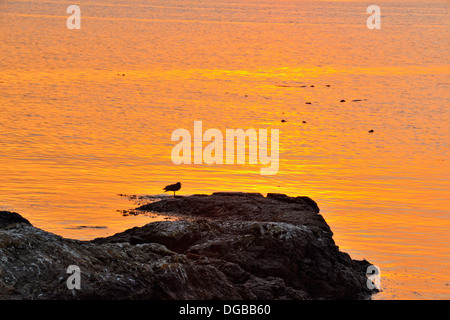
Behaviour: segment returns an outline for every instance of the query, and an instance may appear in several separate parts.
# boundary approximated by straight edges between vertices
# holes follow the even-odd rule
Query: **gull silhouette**
[[[172,184],[167,186],[163,188],[164,192],[171,191],[173,191],[174,193],[174,198],[175,196],[175,192],[179,190],[181,189],[181,183],[179,182],[175,183],[177,184]]]

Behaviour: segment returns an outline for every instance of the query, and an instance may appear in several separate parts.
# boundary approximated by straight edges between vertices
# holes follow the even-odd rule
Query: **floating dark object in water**
[[[306,121],[302,121],[302,123],[308,123]]]
[[[347,102],[343,99],[341,100],[339,101],[341,102]]]
[[[122,74],[122,76],[125,76],[125,74]]]
[[[354,99],[356,100],[352,100],[352,102],[359,102],[363,100],[360,99]]]
[[[311,102],[306,102],[306,104],[311,104]]]
[[[372,133],[375,131],[372,129],[367,132]]]
[[[288,122],[286,120],[282,119],[281,122]]]
[[[314,85],[310,85],[310,87],[316,87]]]
[[[330,87],[329,83],[328,85],[327,83],[326,87]]]
[[[163,192],[172,191],[174,192],[174,198],[175,196],[175,192],[181,189],[181,184],[182,183],[178,182],[175,184],[169,185],[162,189],[165,191]]]
[[[245,97],[248,97],[248,95],[245,95]]]
[[[307,85],[277,85],[277,87],[283,87],[287,88],[294,87],[300,87],[304,88],[302,87],[307,87]]]

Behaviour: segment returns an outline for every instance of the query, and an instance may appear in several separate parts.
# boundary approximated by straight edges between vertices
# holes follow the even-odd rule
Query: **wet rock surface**
[[[332,239],[332,232],[319,212],[317,204],[308,197],[290,197],[280,194],[269,194],[265,197],[256,193],[216,193],[212,195],[196,195],[185,197],[168,198],[138,207],[138,211],[150,211],[179,216],[179,220],[150,223],[142,227],[136,227],[109,237],[85,241],[67,239],[36,228],[17,214],[0,213],[0,299],[6,299],[302,299],[359,299],[368,298],[372,292],[366,286],[366,272],[369,262],[352,260],[348,254],[341,252]],[[81,271],[81,289],[67,289],[66,281],[70,275],[66,271],[69,265],[77,265]]]

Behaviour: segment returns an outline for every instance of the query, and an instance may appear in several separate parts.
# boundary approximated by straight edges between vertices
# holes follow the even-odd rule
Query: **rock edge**
[[[0,299],[117,299],[234,300],[238,299],[255,300],[292,299],[296,300],[315,299],[368,299],[374,291],[368,290],[366,272],[369,262],[353,260],[335,245],[331,230],[320,213],[317,204],[309,197],[290,197],[286,195],[270,193],[265,197],[257,193],[239,193],[233,192],[170,198],[147,204],[136,209],[141,212],[149,211],[175,215],[180,219],[176,221],[153,222],[141,227],[136,227],[108,237],[85,241],[68,239],[36,228],[17,213],[0,212]],[[66,283],[69,276],[66,271],[69,265],[78,265],[81,271],[81,289],[68,289]]]

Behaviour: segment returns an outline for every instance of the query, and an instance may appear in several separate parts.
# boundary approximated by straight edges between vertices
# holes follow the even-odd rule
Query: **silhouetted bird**
[[[178,182],[175,184],[169,185],[162,189],[165,191],[163,192],[172,191],[174,192],[174,198],[175,196],[175,192],[181,189],[181,184],[182,183]]]

